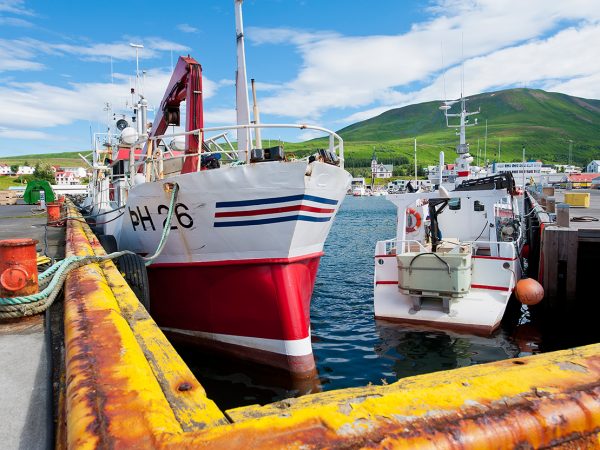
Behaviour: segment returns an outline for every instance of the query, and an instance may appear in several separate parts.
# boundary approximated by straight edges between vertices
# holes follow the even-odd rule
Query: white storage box
[[[471,253],[443,253],[421,252],[409,252],[397,255],[399,275],[398,280],[400,289],[414,295],[433,295],[459,297],[469,292],[471,281]]]

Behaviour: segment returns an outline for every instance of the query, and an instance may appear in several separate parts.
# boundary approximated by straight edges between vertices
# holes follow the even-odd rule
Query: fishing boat
[[[379,318],[489,335],[499,326],[513,291],[521,276],[520,254],[523,237],[518,208],[518,191],[511,173],[506,173],[483,177],[469,166],[473,159],[470,155],[465,133],[469,116],[479,112],[467,112],[464,97],[461,93],[461,99],[444,103],[441,108],[445,114],[448,127],[448,117],[459,117],[459,143],[456,147],[457,159],[451,170],[444,169],[443,152],[440,152],[440,163],[437,173],[430,174],[430,180],[436,184],[436,189],[430,192],[418,192],[388,195],[387,199],[397,206],[397,232],[395,238],[377,242],[375,252],[374,303],[375,317]],[[453,115],[447,112],[455,102],[461,104],[461,112]]]
[[[103,214],[103,237],[112,236],[119,250],[130,250],[141,256],[152,255],[157,249],[167,223],[166,217],[172,213],[171,225],[162,251],[147,268],[149,284],[148,311],[168,336],[239,358],[283,369],[298,375],[310,373],[315,369],[310,333],[310,301],[323,248],[334,218],[347,191],[351,176],[344,168],[343,140],[335,133],[322,127],[300,124],[261,124],[255,108],[255,123],[250,123],[245,61],[241,0],[236,0],[237,72],[236,88],[237,124],[226,127],[204,127],[202,68],[192,56],[179,58],[151,127],[147,128],[147,101],[141,96],[136,107],[137,129],[122,123],[118,143],[99,148],[95,155],[91,214]],[[281,128],[318,131],[328,137],[328,148],[310,149],[310,154],[300,159],[287,154],[282,146],[264,148],[260,132]],[[186,104],[184,132],[167,135],[168,127],[180,123],[180,103]],[[177,196],[171,208],[175,187]]]
[[[436,191],[388,195],[387,199],[397,206],[397,234],[395,238],[377,242],[375,251],[374,310],[376,318],[412,323],[479,334],[491,334],[499,325],[517,282],[521,277],[521,266],[518,258],[522,243],[522,231],[518,216],[517,192],[511,174],[502,175],[463,181],[455,190],[448,192],[443,186]]]

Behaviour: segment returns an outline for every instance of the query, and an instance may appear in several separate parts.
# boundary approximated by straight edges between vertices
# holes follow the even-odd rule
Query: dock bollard
[[[554,187],[547,186],[542,188],[542,194],[546,196],[546,197],[550,197],[554,196],[555,192],[555,191]]]
[[[13,297],[34,294],[38,292],[38,276],[36,246],[38,240],[28,239],[20,239],[0,240],[0,297]]]
[[[556,204],[556,200],[554,196],[548,196],[546,200],[546,212],[551,213],[555,213]]]
[[[47,203],[46,207],[47,209],[47,222],[48,226],[59,227],[64,226],[64,222],[60,221],[61,217],[62,205],[56,201],[52,203]]]
[[[564,203],[556,204],[557,226],[562,227],[569,228],[570,224],[570,220],[569,213],[570,206]]]

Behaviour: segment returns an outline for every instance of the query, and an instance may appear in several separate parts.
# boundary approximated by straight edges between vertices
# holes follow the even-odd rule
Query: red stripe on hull
[[[508,287],[498,286],[487,285],[471,284],[471,288],[480,289],[492,290],[503,291],[507,291],[511,290]]]
[[[256,264],[195,266],[189,265],[165,266],[148,266],[150,285],[152,316],[160,326],[184,330],[281,340],[295,340],[309,337],[310,301],[320,259],[319,255],[288,263],[260,263]]]

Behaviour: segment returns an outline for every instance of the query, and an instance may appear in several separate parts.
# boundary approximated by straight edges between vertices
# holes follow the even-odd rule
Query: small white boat
[[[521,276],[520,253],[522,238],[514,180],[509,173],[496,176],[465,181],[453,191],[449,192],[444,188],[428,193],[421,192],[388,195],[387,199],[398,207],[397,236],[393,239],[377,242],[375,252],[374,309],[376,318],[457,330],[478,334],[490,334],[499,326],[513,290]]]
[[[368,195],[367,190],[366,183],[364,178],[352,178],[350,186],[350,190],[352,195],[355,196],[366,196]]]

